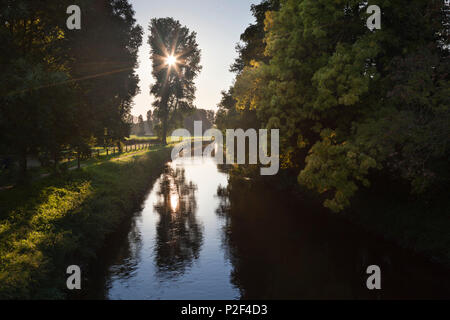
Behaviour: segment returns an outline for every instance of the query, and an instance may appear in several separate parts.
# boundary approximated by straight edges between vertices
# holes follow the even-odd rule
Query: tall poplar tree
[[[180,120],[181,112],[193,109],[196,89],[194,80],[198,75],[201,70],[200,59],[200,50],[197,43],[196,36],[196,32],[191,31],[172,18],[159,18],[151,20],[149,29],[151,33],[148,40],[151,50],[151,57],[153,69],[152,72],[155,82],[151,87],[151,94],[155,95],[154,109],[154,113],[161,121],[161,139],[165,145],[168,129]]]

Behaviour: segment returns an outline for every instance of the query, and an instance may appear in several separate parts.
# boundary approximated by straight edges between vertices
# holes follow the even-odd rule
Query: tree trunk
[[[25,180],[27,173],[27,154],[26,150],[23,150],[20,157],[19,163],[21,171],[21,177],[24,181]]]
[[[167,123],[168,119],[167,115],[165,115],[163,121],[162,139],[162,141],[161,141],[163,145],[167,145],[167,125],[168,125]]]
[[[77,168],[80,169],[81,167],[81,162],[80,164],[81,160],[81,154],[79,150],[77,153]]]
[[[167,145],[167,136],[169,111],[168,104],[169,97],[166,91],[165,94],[161,100],[162,100],[161,103],[164,107],[163,117],[162,122],[162,134],[161,141],[163,145]]]
[[[57,152],[55,151],[53,155],[54,161],[54,170],[56,173],[58,163],[57,160]]]

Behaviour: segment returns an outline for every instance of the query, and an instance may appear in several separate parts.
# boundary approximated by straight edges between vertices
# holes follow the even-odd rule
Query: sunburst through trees
[[[191,32],[187,27],[183,27],[180,22],[170,18],[151,19],[149,28],[151,33],[149,37],[148,42],[151,48],[151,57],[153,69],[152,74],[156,82],[151,87],[151,93],[156,99],[153,104],[156,116],[160,119],[161,123],[158,133],[165,144],[168,130],[181,120],[181,116],[184,112],[194,108],[193,102],[194,102],[196,89],[194,80],[198,75],[201,70],[200,59],[200,51],[196,39],[196,32]]]

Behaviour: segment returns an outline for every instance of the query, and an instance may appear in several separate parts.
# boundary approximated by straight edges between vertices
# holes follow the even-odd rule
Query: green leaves
[[[369,181],[366,177],[370,169],[376,168],[377,164],[375,159],[360,151],[359,148],[346,141],[339,143],[336,142],[336,133],[328,129],[321,132],[322,140],[314,144],[311,148],[306,159],[306,166],[300,173],[297,180],[302,184],[318,191],[316,192],[330,194],[329,198],[325,200],[324,205],[336,212],[342,210],[350,204],[350,199],[358,189],[358,182],[365,186],[369,186]]]
[[[410,180],[413,192],[423,192],[434,183],[446,183],[450,181],[448,166],[442,164],[449,155],[450,135],[448,130],[449,106],[448,4],[437,1],[381,1],[377,4],[382,8],[382,30],[369,31],[366,25],[366,4],[360,1],[298,0],[283,0],[279,11],[266,12],[265,29],[265,53],[267,60],[247,65],[237,77],[233,94],[238,109],[254,109],[260,121],[270,128],[279,127],[281,135],[281,157],[284,167],[299,168],[299,182],[326,195],[325,205],[337,212],[350,205],[350,199],[361,186],[369,186],[370,170],[386,170],[384,174]]]
[[[161,134],[164,142],[166,142],[167,131],[171,127],[175,125],[180,118],[180,114],[193,109],[193,104],[196,89],[194,80],[198,75],[201,70],[200,59],[201,55],[196,38],[196,32],[192,32],[186,27],[181,26],[180,22],[170,18],[151,19],[149,28],[151,32],[148,40],[151,50],[151,57],[153,68],[152,74],[155,80],[150,91],[156,98],[154,103],[155,111],[155,115],[162,121],[162,130]],[[174,57],[175,63],[167,64],[167,57]]]
[[[80,0],[78,4],[83,10],[83,29],[72,32],[66,29],[67,6],[72,3],[67,0],[63,0],[51,3],[42,0],[28,1],[20,1],[7,1],[0,11],[0,39],[5,49],[0,58],[0,64],[5,67],[0,78],[0,131],[2,135],[0,146],[6,154],[10,154],[21,160],[22,174],[25,175],[27,158],[31,155],[37,157],[51,158],[56,168],[63,150],[76,150],[79,154],[88,148],[94,137],[103,138],[102,132],[105,127],[109,129],[111,141],[118,142],[128,135],[127,117],[130,112],[132,99],[138,90],[138,79],[133,70],[137,65],[137,50],[142,41],[142,29],[134,23],[132,6],[125,0],[104,0],[100,1]]]

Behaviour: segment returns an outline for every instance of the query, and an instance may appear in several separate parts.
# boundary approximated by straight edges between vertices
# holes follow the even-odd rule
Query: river
[[[366,232],[335,215],[303,205],[300,201],[266,187],[250,190],[251,181],[243,180],[228,186],[228,176],[212,159],[180,159],[169,163],[150,191],[142,207],[108,244],[91,270],[84,298],[94,299],[385,299],[404,298],[421,299],[450,297],[450,271]],[[378,265],[381,269],[381,290],[368,290],[366,269],[370,265]]]

